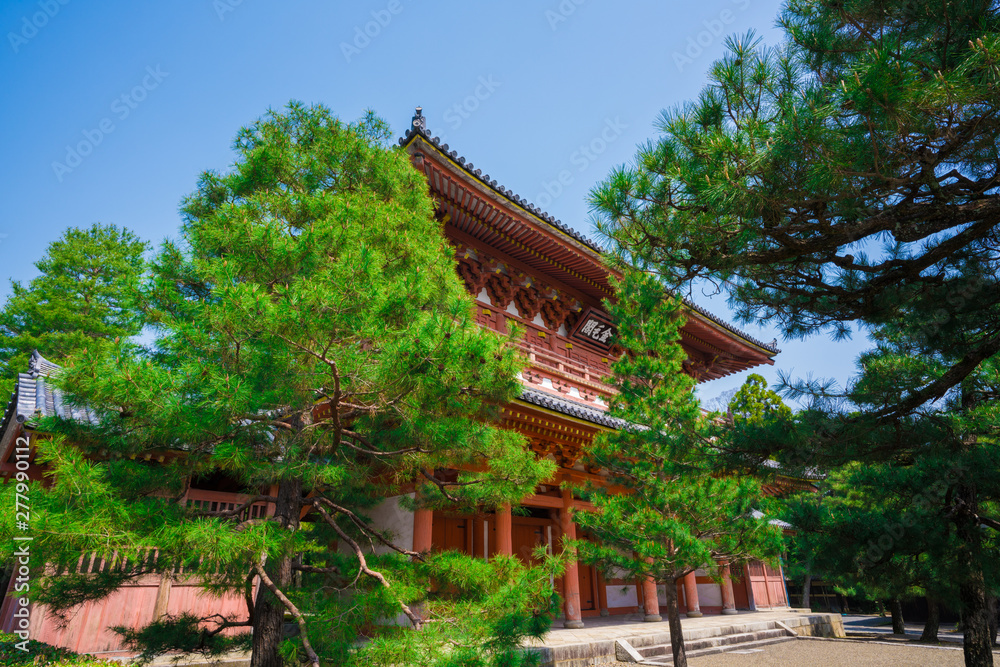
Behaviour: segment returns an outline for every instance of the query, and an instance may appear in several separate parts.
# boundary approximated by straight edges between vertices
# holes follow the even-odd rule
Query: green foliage
[[[715,573],[717,558],[738,564],[751,558],[775,559],[781,548],[781,532],[753,513],[768,508],[759,484],[754,478],[729,475],[715,449],[711,419],[702,414],[692,390],[695,381],[683,371],[685,354],[679,343],[683,316],[681,300],[669,297],[661,282],[648,274],[629,270],[617,285],[618,301],[606,305],[618,324],[618,342],[626,351],[612,366],[617,394],[611,401],[610,413],[631,425],[599,436],[589,454],[591,464],[604,468],[616,493],[594,488],[587,494],[597,511],[576,513],[575,521],[595,539],[576,543],[581,558],[629,578],[650,576],[668,585],[668,614],[676,618],[678,612],[672,583],[700,567]]]
[[[1000,542],[995,524],[1000,496],[1000,449],[996,445],[1000,428],[995,397],[1000,394],[997,358],[986,360],[958,387],[930,409],[903,419],[883,421],[874,416],[897,396],[902,387],[926,382],[955,358],[950,351],[935,350],[925,344],[918,323],[906,320],[874,331],[877,347],[860,357],[858,374],[844,400],[855,411],[846,413],[844,408],[811,411],[811,428],[822,429],[824,436],[799,444],[831,473],[820,485],[822,497],[801,497],[789,500],[786,519],[798,526],[794,549],[817,564],[823,576],[871,598],[905,597],[927,593],[959,609],[965,605],[960,594],[972,575],[983,577],[989,590],[1000,590]],[[797,388],[801,392],[818,391],[807,383]]]
[[[787,0],[779,19],[787,40],[780,48],[767,48],[752,34],[731,38],[698,99],[662,114],[659,137],[639,149],[633,164],[617,169],[591,194],[599,229],[612,241],[616,254],[680,287],[701,278],[726,287],[742,320],[777,323],[790,338],[827,330],[842,338],[859,329],[872,332],[878,347],[862,357],[858,376],[843,393],[826,382],[785,383],[814,402],[782,428],[763,429],[748,423],[718,441],[733,459],[756,462],[774,459],[793,469],[837,469],[823,505],[807,500],[795,507],[793,519],[815,531],[796,547],[807,560],[828,547],[838,552],[829,572],[865,586],[896,590],[915,581],[930,587],[929,575],[952,586],[966,622],[966,664],[991,664],[986,593],[995,588],[998,483],[996,359],[1000,349],[1000,305],[996,237],[1000,216],[1000,95],[1000,6],[994,1]],[[925,510],[907,509],[927,486],[945,479],[945,492]],[[868,540],[893,544],[871,564],[854,561]],[[897,539],[875,527],[913,521]]]
[[[96,224],[87,229],[70,228],[57,240],[50,244],[44,257],[34,264],[41,273],[26,286],[16,281],[11,283],[11,292],[0,314],[0,393],[8,396],[18,373],[25,372],[29,356],[36,350],[43,351],[52,361],[59,361],[95,348],[102,342],[136,335],[141,330],[142,320],[133,300],[144,268],[143,256],[149,246],[129,231],[112,225]]]
[[[974,270],[995,263],[995,232],[1000,216],[997,175],[1000,153],[997,85],[1000,80],[1000,7],[989,0],[828,1],[788,0],[778,21],[787,38],[781,47],[767,48],[752,33],[727,40],[727,52],[710,70],[708,83],[696,100],[662,113],[659,137],[640,148],[633,163],[615,170],[591,194],[599,230],[612,241],[616,252],[680,284],[701,277],[728,288],[740,316],[746,321],[773,320],[792,338],[829,328],[838,336],[850,335],[852,320],[882,325],[900,317],[904,306],[933,330],[939,346],[981,358],[1000,351],[1000,334],[979,314],[1000,306],[994,271]],[[895,401],[906,412],[962,381],[971,368],[956,365],[952,374],[937,373],[928,387],[911,388]],[[955,317],[966,321],[968,336],[953,336]]]
[[[108,667],[117,663],[115,661],[99,659],[88,655],[81,655],[34,640],[27,640],[27,651],[20,650],[17,645],[23,643],[18,636],[12,634],[0,633],[0,667],[19,667],[23,666],[44,667]]]
[[[217,633],[205,626],[204,620],[191,614],[186,613],[175,617],[164,617],[138,629],[119,627],[113,629],[122,637],[124,648],[139,651],[134,661],[139,664],[147,664],[159,655],[174,651],[179,651],[188,654],[197,654],[210,658],[217,658],[229,652],[250,650],[251,646],[251,634],[247,632],[230,636]],[[220,619],[215,620],[232,622],[239,619]]]
[[[254,661],[276,659],[284,614],[301,621],[307,630],[284,644],[285,655],[328,664],[360,664],[355,647],[366,636],[365,651],[424,651],[446,639],[487,664],[503,664],[517,638],[540,631],[550,610],[549,579],[512,563],[483,564],[466,557],[420,559],[374,555],[389,550],[393,537],[374,526],[368,512],[418,482],[421,505],[464,509],[489,508],[524,497],[553,472],[551,462],[537,461],[521,435],[495,427],[500,406],[518,394],[521,359],[512,339],[478,328],[425,183],[402,150],[386,148],[387,125],[370,113],[356,123],[342,123],[325,108],[291,104],[285,112],[270,112],[236,136],[237,161],[227,174],[206,172],[183,208],[182,244],[164,243],[154,260],[141,300],[155,339],[147,348],[126,340],[79,357],[58,379],[70,400],[94,408],[97,425],[51,420],[42,426],[58,436],[39,444],[39,457],[50,466],[52,483],[32,509],[38,556],[69,572],[82,550],[118,557],[99,577],[38,577],[39,599],[57,610],[94,598],[151,571],[196,571],[208,592],[243,595],[262,569],[287,602],[263,586],[253,605],[253,631],[275,638]],[[188,489],[223,487],[275,506],[273,517],[194,506],[182,501]],[[181,630],[194,620],[180,617],[128,636],[156,652],[196,642]],[[460,594],[425,600],[427,584],[439,565]],[[234,621],[210,618],[207,627],[218,631]],[[434,606],[447,623],[423,622]],[[405,627],[384,628],[399,615]]]
[[[407,560],[394,554],[376,559],[379,570],[399,578],[398,586],[408,603],[420,609],[427,623],[418,634],[397,625],[385,625],[386,594],[381,587],[365,586],[358,594],[343,600],[339,613],[349,618],[348,622],[322,626],[317,649],[331,655],[342,653],[348,657],[345,665],[426,665],[436,667],[529,667],[539,664],[539,654],[521,649],[522,642],[531,638],[540,639],[548,630],[559,609],[558,599],[551,590],[550,577],[559,575],[562,564],[557,558],[540,566],[526,567],[513,557],[497,557],[488,561],[471,559],[461,554],[447,552],[434,555],[415,567]],[[360,646],[354,646],[356,637],[342,630],[353,625],[365,628],[366,642]],[[300,657],[290,641],[286,658]],[[309,595],[309,586],[303,586],[301,595]]]
[[[792,415],[791,409],[784,403],[779,395],[768,387],[766,380],[758,374],[750,374],[730,402],[728,407],[735,423],[749,423],[755,425],[762,425],[769,421],[788,421]]]

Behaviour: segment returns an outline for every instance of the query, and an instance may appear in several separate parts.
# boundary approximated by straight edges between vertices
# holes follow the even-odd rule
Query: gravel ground
[[[961,649],[918,646],[898,646],[875,643],[844,641],[794,640],[763,647],[759,652],[742,654],[730,652],[694,658],[689,661],[690,667],[792,667],[849,665],[853,667],[925,667],[961,667],[965,664]]]

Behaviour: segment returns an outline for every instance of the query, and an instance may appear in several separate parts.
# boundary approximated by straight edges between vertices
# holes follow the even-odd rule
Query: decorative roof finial
[[[422,107],[418,106],[415,109],[415,114],[412,119],[412,127],[421,131],[426,131],[426,118],[422,114]]]

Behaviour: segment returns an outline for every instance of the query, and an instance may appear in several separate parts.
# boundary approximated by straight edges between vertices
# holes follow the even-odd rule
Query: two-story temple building
[[[563,536],[578,537],[572,512],[591,509],[560,483],[602,479],[581,463],[582,454],[597,433],[620,425],[605,412],[614,389],[602,382],[614,354],[614,325],[602,308],[602,301],[613,296],[601,248],[504,187],[428,133],[420,108],[400,144],[427,180],[448,240],[455,246],[458,272],[474,299],[480,326],[503,332],[514,321],[527,332],[520,343],[528,360],[521,397],[503,408],[503,425],[527,436],[536,454],[552,458],[559,466],[554,477],[520,502],[520,508],[468,516],[422,509],[412,513],[399,508],[398,498],[388,498],[372,517],[395,534],[399,546],[416,550],[455,549],[484,559],[496,554],[515,554],[528,561],[539,544],[557,552]],[[106,652],[120,649],[119,638],[105,628],[116,625],[139,627],[167,613],[226,614],[240,611],[243,599],[222,599],[201,595],[196,583],[150,576],[98,603],[87,603],[64,627],[44,614],[31,615],[31,637],[80,652]],[[749,336],[690,303],[681,342],[687,354],[686,370],[701,383],[772,362],[778,350]],[[605,580],[596,568],[572,564],[556,585],[565,602],[565,626],[582,627],[588,617],[640,613],[649,621],[658,620],[663,587],[652,581]],[[788,606],[781,572],[762,563],[752,563],[738,573],[723,567],[721,584],[696,571],[678,586],[679,601],[687,615]],[[22,374],[0,426],[0,476],[6,483],[19,469],[15,451],[17,439],[39,437],[33,426],[39,417],[52,415],[88,419],[87,411],[68,408],[46,379],[56,368],[36,354],[28,373]],[[243,496],[219,489],[191,488],[185,500],[200,506],[226,510],[244,502]],[[0,608],[0,632],[14,629],[14,598],[7,597]],[[80,571],[95,571],[102,562],[83,556]],[[40,477],[32,463],[31,477]]]
[[[412,519],[412,538],[406,529],[399,538],[417,550],[431,548],[456,549],[487,558],[494,553],[518,554],[526,560],[538,544],[557,549],[562,535],[577,537],[571,511],[590,508],[559,485],[564,481],[601,480],[581,463],[581,455],[598,432],[619,425],[605,413],[613,389],[601,381],[609,374],[609,360],[615,353],[612,323],[602,308],[602,300],[612,297],[609,271],[598,246],[498,183],[429,133],[419,107],[401,143],[417,169],[425,174],[447,237],[455,246],[459,273],[476,302],[479,324],[501,332],[513,321],[526,331],[522,344],[529,361],[521,397],[504,409],[504,425],[527,436],[538,455],[553,457],[559,468],[555,477],[521,502],[521,511],[458,517],[420,509]],[[688,357],[685,369],[701,383],[772,362],[778,350],[745,334],[690,302],[681,341]],[[565,602],[565,625],[580,628],[586,617],[643,612],[648,619],[657,620],[662,589],[653,582],[605,581],[596,568],[572,564],[558,586]],[[761,563],[751,563],[743,572],[726,574],[721,585],[700,573],[691,573],[677,593],[687,615],[788,606],[781,571]]]

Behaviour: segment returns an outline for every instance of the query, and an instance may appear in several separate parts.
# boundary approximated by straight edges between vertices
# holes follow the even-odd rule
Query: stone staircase
[[[732,651],[741,651],[754,652],[764,646],[795,639],[797,634],[786,626],[752,630],[741,632],[739,627],[730,628],[732,631],[710,636],[685,639],[686,654],[689,659],[700,656]],[[616,656],[620,662],[629,662],[656,666],[673,664],[671,643],[661,643],[635,648],[628,644],[627,640],[617,640]]]
[[[590,667],[629,663],[649,665],[670,665],[672,661],[668,623],[664,622],[647,622],[611,619],[591,619],[589,626],[582,629],[556,629],[529,649],[540,654],[543,667]],[[726,616],[719,615],[684,619],[682,623],[688,657],[726,651],[758,651],[767,644],[790,640],[796,637],[845,637],[840,614],[813,613],[802,610],[787,609],[742,613]]]

